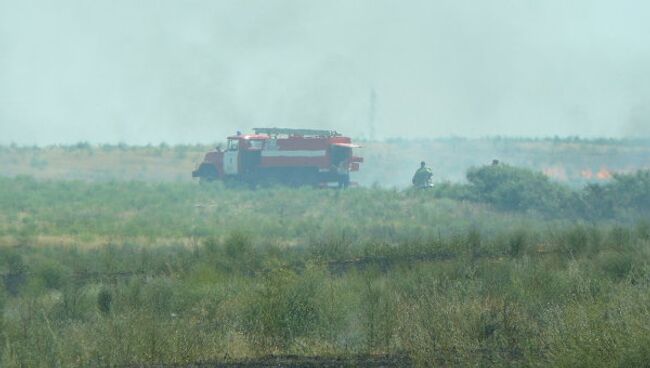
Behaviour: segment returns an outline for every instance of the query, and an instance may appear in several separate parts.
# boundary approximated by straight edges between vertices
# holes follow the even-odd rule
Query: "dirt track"
[[[385,356],[363,355],[365,356],[345,357],[315,357],[293,356],[276,356],[257,359],[232,361],[195,363],[187,364],[135,364],[124,367],[133,368],[232,368],[236,367],[253,368],[304,368],[319,367],[332,368],[349,367],[382,368],[411,367],[412,364],[409,358],[405,356]]]

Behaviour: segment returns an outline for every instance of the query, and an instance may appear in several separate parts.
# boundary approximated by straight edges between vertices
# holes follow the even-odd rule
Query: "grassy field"
[[[259,365],[312,366],[434,366],[629,367],[644,366],[650,359],[650,255],[649,178],[646,172],[615,178],[612,182],[583,189],[565,187],[534,173],[505,165],[470,171],[467,184],[442,184],[430,192],[362,187],[342,191],[305,188],[230,189],[169,178],[118,181],[110,175],[100,180],[62,180],[10,175],[0,178],[0,367],[88,367],[184,366],[209,361],[216,366]],[[119,172],[124,152],[105,153],[114,165],[110,172]],[[175,167],[170,148],[161,155],[165,167]],[[179,160],[192,161],[191,154]]]

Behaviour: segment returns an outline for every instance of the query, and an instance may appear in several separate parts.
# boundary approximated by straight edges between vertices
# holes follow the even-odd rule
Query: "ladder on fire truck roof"
[[[341,134],[333,130],[302,129],[280,128],[253,128],[255,134],[281,135],[298,136],[308,136],[329,137],[340,136]]]

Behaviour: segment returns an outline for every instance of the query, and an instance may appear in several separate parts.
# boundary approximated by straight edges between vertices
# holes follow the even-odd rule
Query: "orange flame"
[[[606,168],[602,168],[596,175],[597,178],[601,180],[607,180],[612,178],[612,173],[608,170]]]
[[[612,172],[606,168],[601,168],[599,171],[594,173],[591,169],[586,169],[581,171],[580,176],[585,179],[587,179],[608,180],[612,178]]]

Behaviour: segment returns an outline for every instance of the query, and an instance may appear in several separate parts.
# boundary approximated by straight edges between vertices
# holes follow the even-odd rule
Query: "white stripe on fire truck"
[[[261,150],[261,157],[320,157],[325,156],[326,152],[325,150]]]

